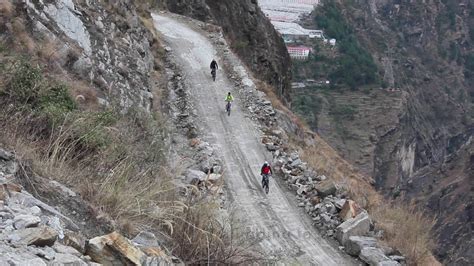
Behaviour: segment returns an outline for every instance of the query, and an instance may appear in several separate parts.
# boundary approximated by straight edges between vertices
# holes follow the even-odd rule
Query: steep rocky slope
[[[289,57],[283,42],[258,6],[257,1],[253,0],[238,1],[236,0],[209,0],[205,1],[185,0],[158,0],[158,2],[167,7],[170,11],[188,16],[204,21],[210,21],[222,27],[225,35],[235,52],[239,55],[249,68],[265,81],[272,85],[278,90],[277,93],[284,99],[288,99],[289,95],[290,70],[289,67],[290,62]]]
[[[371,88],[347,89],[341,88],[337,91],[317,89],[312,92],[319,103],[310,111],[316,116],[311,125],[346,158],[375,179],[377,187],[388,196],[414,201],[429,214],[437,216],[436,232],[438,236],[437,256],[447,263],[466,265],[473,262],[472,238],[472,198],[474,113],[473,42],[473,10],[472,1],[386,1],[361,0],[352,2],[338,1],[338,7],[347,21],[353,28],[360,42],[371,54],[379,69],[385,90],[375,84]]]

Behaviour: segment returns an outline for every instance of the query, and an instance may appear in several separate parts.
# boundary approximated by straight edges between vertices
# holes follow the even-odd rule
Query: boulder
[[[9,152],[4,150],[5,149],[0,148],[0,159],[5,161],[9,161],[14,159],[14,155],[13,154]]]
[[[47,226],[43,226],[39,227],[29,228],[22,229],[15,231],[10,235],[9,234],[8,239],[14,246],[29,245],[33,245],[41,247],[46,246],[52,246],[55,242],[58,236],[57,232],[53,229]]]
[[[369,231],[370,227],[370,218],[366,212],[362,212],[354,218],[349,219],[341,224],[337,227],[336,238],[341,244],[341,245],[345,245],[346,241],[348,240],[350,236],[355,236],[359,235],[362,236],[366,235]]]
[[[20,214],[14,217],[14,226],[16,229],[20,229],[32,227],[36,227],[41,221],[41,219],[37,216],[26,214]]]
[[[361,208],[352,200],[347,200],[342,207],[341,211],[340,211],[339,215],[342,220],[347,221],[347,220],[355,217],[361,212]]]
[[[70,254],[57,253],[55,256],[54,262],[53,260],[50,265],[66,265],[83,266],[87,266],[88,264],[80,258],[77,256]]]
[[[81,256],[83,254],[80,252],[76,249],[72,247],[60,244],[57,242],[56,242],[53,247],[53,248],[57,253],[68,254],[77,256]]]
[[[222,176],[223,175],[217,174],[209,174],[209,175],[206,180],[212,183],[216,183],[221,180]]]
[[[338,210],[342,210],[342,209],[345,204],[347,200],[345,199],[336,199],[334,202],[334,204]]]
[[[30,259],[23,261],[19,264],[17,265],[21,265],[36,266],[45,266],[49,265],[45,263],[42,259],[38,258],[33,258],[35,259]],[[9,264],[12,265],[16,265],[14,264]],[[8,266],[8,263],[7,264]]]
[[[303,162],[299,159],[294,160],[290,165],[292,168],[295,168],[301,165],[302,163]]]
[[[377,243],[376,239],[372,237],[356,236],[350,236],[349,238],[344,245],[346,253],[347,253],[354,256],[358,256],[363,248],[368,247],[375,247]]]
[[[361,250],[359,257],[362,261],[366,262],[368,265],[373,266],[397,266],[401,265],[398,262],[394,261],[387,257],[381,249],[374,247],[366,247]]]
[[[107,265],[142,265],[146,260],[146,254],[132,244],[132,242],[116,232],[113,233],[91,239],[88,242],[86,250],[86,254],[90,256],[93,261]]]
[[[186,182],[190,183],[191,184],[196,184],[200,182],[201,181],[205,180],[206,176],[207,175],[203,172],[202,171],[189,169],[186,173]]]
[[[391,255],[393,256],[389,256],[390,259],[398,262],[405,262],[406,260],[407,259],[403,256],[395,255]]]
[[[270,151],[277,151],[279,148],[280,147],[272,143],[267,143],[266,146],[267,150]]]
[[[311,204],[315,205],[319,203],[320,203],[321,200],[320,199],[318,196],[314,196],[310,198],[310,200]]]
[[[322,197],[322,198],[326,197],[330,195],[334,195],[336,193],[337,189],[335,183],[331,180],[325,180],[316,185],[316,189],[318,193],[318,195]]]
[[[11,183],[4,183],[0,182],[0,200],[2,200],[2,201],[10,197],[12,192],[20,192],[22,191],[22,187],[19,185]],[[1,168],[0,170],[1,172]]]
[[[157,238],[153,233],[145,231],[143,231],[138,234],[132,240],[132,242],[139,245],[139,246],[150,247],[158,247],[159,245]]]
[[[80,233],[67,230],[64,234],[64,239],[63,241],[65,245],[75,248],[77,250],[82,253],[85,253],[86,238]]]

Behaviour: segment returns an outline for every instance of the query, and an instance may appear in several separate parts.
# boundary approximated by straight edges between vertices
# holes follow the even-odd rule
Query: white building
[[[286,40],[290,41],[290,40],[294,41],[298,39],[308,39],[318,38],[325,39],[324,34],[322,30],[311,30],[303,28],[303,27],[296,23],[291,22],[275,21],[271,21],[275,28],[284,38]]]
[[[306,60],[309,58],[309,54],[312,52],[312,48],[304,46],[287,46],[287,49],[289,54],[292,59],[301,60]]]

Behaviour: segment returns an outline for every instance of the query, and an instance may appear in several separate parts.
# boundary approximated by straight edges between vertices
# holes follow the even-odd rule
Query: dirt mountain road
[[[218,69],[216,82],[212,82],[210,73],[209,64],[213,58],[220,62],[217,50],[206,36],[180,20],[167,14],[153,14],[154,24],[167,46],[171,48],[171,54],[183,73],[186,86],[190,94],[199,119],[200,131],[206,134],[203,138],[217,149],[224,163],[226,185],[230,192],[232,199],[249,227],[264,231],[265,238],[260,244],[263,249],[274,254],[279,254],[283,263],[289,263],[319,265],[355,265],[354,261],[348,257],[318,234],[305,214],[300,211],[296,205],[276,182],[270,180],[270,193],[266,196],[261,189],[259,170],[263,162],[271,159],[271,155],[266,150],[259,140],[259,132],[254,122],[245,116],[242,104],[237,96],[233,105],[231,117],[227,116],[224,109],[225,105],[224,99],[228,91],[233,92],[233,84],[226,76],[222,69]]]

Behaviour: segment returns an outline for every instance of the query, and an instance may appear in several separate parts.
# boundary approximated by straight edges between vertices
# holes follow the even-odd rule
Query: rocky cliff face
[[[27,26],[26,30],[38,41],[47,41],[54,44],[53,49],[59,59],[56,63],[64,74],[68,73],[73,78],[82,80],[92,87],[97,88],[95,92],[101,104],[108,105],[112,102],[116,103],[124,110],[137,107],[146,110],[150,110],[153,97],[151,91],[152,87],[150,77],[142,73],[150,73],[153,69],[155,62],[151,48],[154,44],[151,33],[145,28],[130,1],[115,1],[111,3],[103,3],[99,1],[74,1],[70,0],[56,1],[16,1],[15,6],[23,20]],[[7,23],[6,28],[11,27],[11,23]]]
[[[339,5],[346,18],[355,29],[360,41],[372,54],[388,87],[395,89],[366,93],[356,91],[344,93],[329,93],[332,97],[324,97],[323,108],[319,115],[318,131],[349,160],[375,178],[377,187],[387,195],[413,200],[428,212],[438,217],[436,229],[438,240],[437,256],[445,262],[466,265],[473,262],[472,238],[472,185],[474,149],[473,138],[474,56],[473,7],[472,1],[412,1],[388,0],[382,1],[361,0],[350,3],[339,1]],[[336,122],[342,118],[331,116],[331,105],[335,103],[351,105],[356,112],[349,120]]]
[[[180,0],[176,1],[172,0],[160,0],[156,2],[164,3],[170,11],[188,16],[205,21],[211,21],[222,27],[227,39],[229,40],[233,48],[251,70],[278,90],[277,92],[284,99],[288,99],[289,93],[290,71],[289,66],[290,62],[289,57],[282,39],[277,33],[258,6],[257,1],[253,0],[238,1],[234,0]]]

